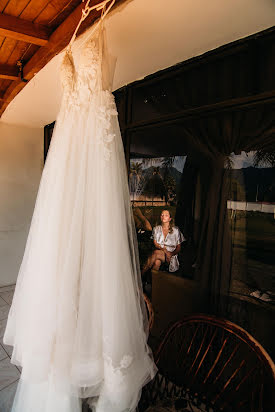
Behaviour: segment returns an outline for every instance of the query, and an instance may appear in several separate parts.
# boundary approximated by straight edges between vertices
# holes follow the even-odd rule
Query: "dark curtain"
[[[193,214],[195,198],[195,189],[198,173],[198,168],[196,164],[192,161],[190,156],[188,154],[184,167],[181,180],[181,184],[177,206],[175,218],[176,223],[184,232],[185,237],[192,242],[194,241],[194,223]]]
[[[275,134],[274,121],[274,106],[267,106],[263,105],[253,108],[223,113],[210,117],[187,121],[183,125],[183,133],[189,144],[188,166],[185,176],[190,175],[190,170],[196,169],[201,183],[200,209],[201,209],[199,236],[196,265],[196,277],[200,280],[201,286],[205,293],[206,303],[208,310],[218,313],[224,313],[230,284],[232,247],[228,217],[227,213],[228,184],[226,163],[230,165],[230,155],[233,151],[238,155],[241,151],[264,150],[274,150],[274,138]],[[182,198],[190,200],[183,202],[180,213],[184,213],[187,221],[193,212],[193,199],[191,193],[194,188],[194,172],[183,187]]]

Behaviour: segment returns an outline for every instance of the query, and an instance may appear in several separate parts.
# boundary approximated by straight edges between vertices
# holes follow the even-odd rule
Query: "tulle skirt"
[[[142,386],[154,376],[155,368],[150,349],[147,345],[147,322],[141,287],[136,239],[128,188],[124,154],[113,96],[107,90],[98,93],[83,107],[63,103],[54,131],[50,149],[42,176],[30,230],[4,337],[4,343],[13,346],[12,363],[23,367],[13,407],[12,412],[77,412],[81,410],[80,398],[91,397],[96,412],[118,412],[135,410]]]

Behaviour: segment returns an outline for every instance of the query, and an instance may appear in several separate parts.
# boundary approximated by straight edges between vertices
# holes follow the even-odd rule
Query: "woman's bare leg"
[[[161,265],[162,261],[160,259],[156,259],[154,264],[152,268],[153,269],[158,271]]]
[[[148,258],[146,263],[143,268],[141,272],[142,275],[150,269],[153,268],[155,269],[154,265],[155,266],[156,264],[156,270],[160,269],[159,268],[161,263],[164,262],[165,262],[165,255],[163,251],[159,250],[155,250]],[[159,262],[156,262],[157,261]]]

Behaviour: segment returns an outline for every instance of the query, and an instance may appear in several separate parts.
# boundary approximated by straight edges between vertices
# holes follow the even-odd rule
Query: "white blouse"
[[[172,233],[168,233],[166,237],[164,237],[164,236],[161,225],[157,225],[159,226],[154,227],[152,233],[152,238],[162,247],[166,247],[167,251],[172,252],[174,251],[179,244],[186,240],[181,232],[177,226],[173,227],[173,229]],[[173,255],[170,261],[169,268],[169,272],[174,272],[179,269],[179,264],[177,255]]]

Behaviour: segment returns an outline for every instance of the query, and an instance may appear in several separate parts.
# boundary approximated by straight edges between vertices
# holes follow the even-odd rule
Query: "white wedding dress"
[[[100,24],[92,38],[86,41],[77,59],[70,51],[65,53],[61,69],[63,88],[63,100],[55,127],[49,152],[42,176],[25,252],[19,275],[4,337],[4,343],[13,346],[12,363],[22,366],[22,372],[11,412],[80,412],[82,398],[90,397],[95,412],[118,412],[135,410],[139,399],[142,386],[155,376],[155,368],[150,349],[147,345],[146,327],[146,316],[141,287],[135,232],[128,189],[125,161],[114,98],[110,91],[110,76],[105,58],[103,34]]]

